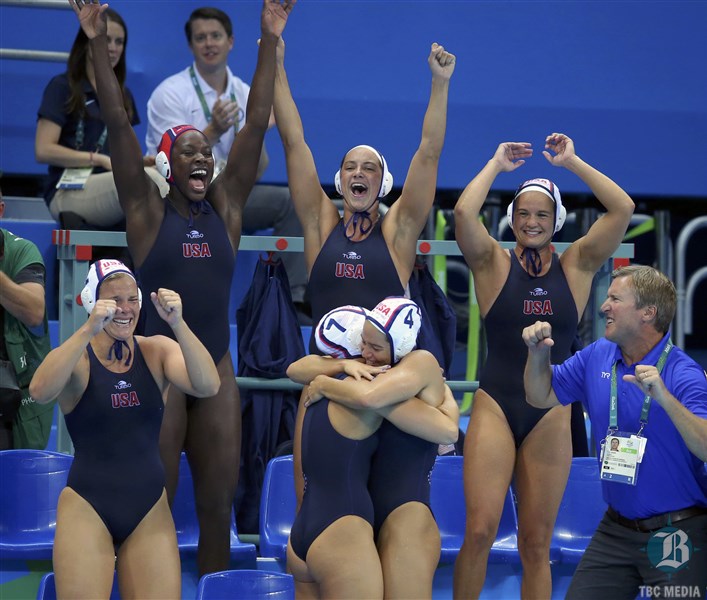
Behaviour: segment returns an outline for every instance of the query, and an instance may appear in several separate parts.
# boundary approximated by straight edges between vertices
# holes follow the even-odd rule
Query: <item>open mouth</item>
[[[189,177],[190,187],[196,192],[200,193],[205,191],[207,175],[207,171],[204,169],[196,169],[192,171]]]
[[[368,191],[368,187],[361,183],[353,183],[350,188],[352,193],[354,197],[360,197],[365,195]]]

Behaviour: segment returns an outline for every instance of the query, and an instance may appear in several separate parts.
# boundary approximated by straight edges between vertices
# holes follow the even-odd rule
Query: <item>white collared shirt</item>
[[[146,138],[147,155],[155,155],[162,136],[167,129],[182,124],[190,124],[203,131],[207,127],[208,123],[197,93],[192,83],[189,66],[182,71],[165,79],[154,90],[147,104],[147,114],[148,122]],[[225,96],[233,94],[239,107],[237,130],[241,129],[245,122],[245,112],[250,86],[234,75],[227,66],[228,81]],[[234,128],[230,128],[213,147],[214,158],[216,162],[226,160],[235,136]],[[202,78],[194,64],[194,70],[206,102],[211,110],[218,97],[217,92]]]

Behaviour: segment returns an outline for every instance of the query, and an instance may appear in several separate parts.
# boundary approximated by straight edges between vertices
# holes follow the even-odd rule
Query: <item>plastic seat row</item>
[[[294,600],[295,596],[294,580],[291,575],[283,573],[245,569],[218,572],[202,576],[199,581],[196,594],[196,600],[224,600],[228,599],[271,600]],[[40,582],[36,600],[57,600],[54,573],[46,573]],[[109,600],[120,600],[118,587],[117,577],[114,577],[113,586]]]
[[[0,481],[4,490],[0,497],[0,560],[51,560],[53,542],[56,525],[56,511],[59,494],[66,485],[69,470],[73,459],[71,455],[48,451],[26,450],[9,450],[0,452]],[[178,487],[173,508],[173,512],[180,554],[184,557],[195,555],[197,550],[199,530],[196,516],[192,477],[185,455],[182,454]],[[235,520],[232,516],[231,527],[231,559],[241,564],[251,566],[256,565],[256,549],[254,544],[241,542],[237,534]]]
[[[551,561],[573,564],[578,563],[606,508],[602,497],[597,460],[589,458],[574,458],[569,478],[556,523],[551,546]],[[266,469],[260,508],[260,556],[285,561],[288,536],[294,519],[296,505],[292,456],[272,458]],[[463,542],[465,529],[466,513],[463,488],[463,456],[446,456],[437,458],[431,477],[431,506],[441,533],[441,564],[450,564],[454,562]],[[497,536],[490,553],[489,562],[518,564],[520,560],[518,550],[518,521],[512,489],[506,496]]]

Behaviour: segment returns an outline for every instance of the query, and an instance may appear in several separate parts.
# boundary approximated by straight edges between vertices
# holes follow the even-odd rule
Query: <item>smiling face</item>
[[[204,200],[210,182],[213,176],[214,162],[212,148],[204,134],[197,130],[189,130],[177,137],[171,151],[170,164],[174,183],[189,200],[197,202]]]
[[[369,210],[376,201],[381,188],[383,169],[379,158],[372,150],[362,147],[357,147],[348,152],[343,161],[340,171],[341,190],[347,207],[353,212]]]
[[[113,299],[117,305],[117,309],[113,318],[103,329],[112,337],[119,340],[127,340],[132,336],[138,321],[140,309],[137,283],[131,276],[123,273],[118,273],[107,278],[100,284],[99,293],[99,299]]]
[[[623,346],[640,337],[641,324],[645,309],[637,308],[634,291],[629,277],[617,277],[612,282],[608,290],[606,299],[600,308],[606,319],[606,323],[604,335],[609,340],[623,347]]]
[[[190,47],[194,55],[197,68],[203,74],[215,71],[225,66],[234,41],[233,36],[229,36],[221,22],[216,19],[203,19],[199,18],[191,21],[191,34]]]
[[[521,246],[538,249],[550,245],[555,227],[554,204],[548,196],[539,191],[528,191],[517,197],[514,204],[512,228],[517,241]]]
[[[373,366],[383,366],[392,364],[392,358],[390,346],[386,335],[370,322],[366,321],[363,327],[361,338],[361,352],[366,364]]]

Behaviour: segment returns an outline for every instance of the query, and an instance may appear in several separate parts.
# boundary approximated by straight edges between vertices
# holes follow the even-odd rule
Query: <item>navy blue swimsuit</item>
[[[487,358],[479,378],[479,387],[492,397],[503,411],[513,434],[517,448],[549,409],[538,409],[531,406],[525,401],[523,375],[527,357],[527,347],[522,339],[522,330],[539,320],[551,323],[554,343],[551,353],[552,364],[559,364],[570,356],[570,349],[576,334],[578,319],[576,305],[557,255],[553,254],[551,267],[545,275],[533,278],[520,265],[515,255],[511,250],[511,266],[506,282],[484,320],[487,342]]]
[[[183,305],[183,317],[197,337],[206,347],[215,363],[219,363],[228,350],[230,335],[228,308],[230,299],[231,282],[235,266],[235,256],[224,223],[215,211],[204,212],[191,223],[179,214],[169,201],[165,198],[165,214],[157,237],[147,257],[138,272],[139,285],[146,296],[162,287],[173,290],[180,294]],[[145,301],[145,336],[159,334],[175,339],[172,330],[158,314],[151,301]]]
[[[378,430],[379,444],[373,460],[368,486],[375,508],[375,521],[374,528],[376,536],[385,520],[394,509],[409,502],[419,502],[430,508],[430,478],[438,451],[438,445],[401,431],[386,419]]]
[[[66,485],[88,501],[104,522],[116,545],[120,545],[135,529],[161,496],[165,485],[165,475],[159,452],[158,442],[164,407],[162,395],[135,340],[133,364],[127,373],[114,373],[105,368],[96,357],[90,344],[87,348],[89,357],[90,373],[88,386],[78,403],[71,412],[65,415],[65,422],[75,448],[75,454]]]
[[[342,305],[351,304],[372,309],[387,296],[403,296],[404,291],[382,232],[381,219],[376,223],[368,237],[363,240],[355,242],[346,238],[343,220],[334,228],[324,244],[312,268],[308,285],[308,293],[311,301],[313,323],[316,325],[327,312]],[[310,353],[321,354],[316,346],[314,335],[310,340]]]
[[[305,481],[305,486],[302,504],[291,529],[290,542],[297,556],[306,561],[307,552],[315,539],[330,525],[344,516],[353,515],[363,518],[373,526],[374,508],[367,487],[372,456],[378,444],[377,432],[366,438],[359,440],[344,437],[333,428],[328,415],[329,400],[324,398],[306,409],[302,432],[302,465]]]

